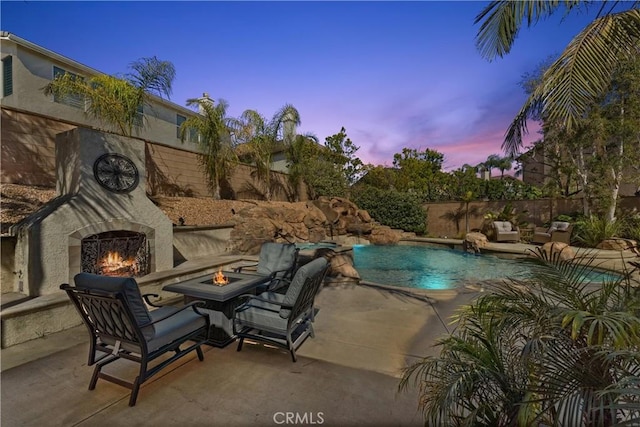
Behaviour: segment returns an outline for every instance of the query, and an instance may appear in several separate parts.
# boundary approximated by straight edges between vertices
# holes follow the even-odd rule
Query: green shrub
[[[360,189],[357,193],[352,196],[352,200],[359,208],[367,211],[375,220],[384,225],[406,231],[422,234],[426,231],[427,215],[420,202],[419,198],[409,193],[401,193],[394,190],[383,190],[373,187],[367,186]]]
[[[624,224],[624,229],[622,232],[622,237],[635,240],[640,242],[640,213],[635,213],[631,215],[624,218],[625,226]]]
[[[594,247],[603,240],[621,236],[625,227],[625,222],[621,220],[610,222],[603,218],[595,216],[591,216],[591,217],[577,221],[575,225],[574,234],[576,240],[585,246],[590,247]]]

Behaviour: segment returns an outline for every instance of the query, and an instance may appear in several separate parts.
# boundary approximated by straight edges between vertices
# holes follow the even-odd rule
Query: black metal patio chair
[[[257,295],[244,295],[245,302],[236,308],[234,322],[234,332],[239,339],[237,351],[241,351],[245,338],[274,345],[285,349],[290,352],[293,362],[297,360],[295,352],[309,336],[314,337],[313,322],[315,313],[314,300],[321,287],[329,265],[328,261],[321,257],[314,260],[298,269],[285,294],[268,291]]]
[[[135,405],[140,386],[151,377],[165,367],[195,349],[200,362],[204,357],[201,346],[208,337],[209,325],[209,317],[199,312],[197,308],[202,302],[196,301],[181,307],[165,306],[149,312],[142,298],[152,305],[148,298],[152,294],[141,296],[137,282],[132,278],[109,277],[86,273],[80,273],[74,277],[75,287],[63,283],[60,288],[66,292],[81,316],[90,334],[88,366],[96,365],[88,389],[93,391],[99,378],[132,389],[128,406]],[[119,359],[126,359],[139,363],[139,372],[133,383],[101,371],[103,367]],[[150,367],[151,362],[168,352],[174,352],[172,356]],[[188,347],[182,349],[183,344]]]
[[[239,266],[235,268],[234,272],[256,274],[264,277],[264,286],[261,286],[261,290],[267,290],[271,291],[288,286],[295,273],[298,257],[299,249],[292,243],[264,242],[261,247],[258,263],[256,264]],[[256,267],[256,271],[242,271],[250,267]]]

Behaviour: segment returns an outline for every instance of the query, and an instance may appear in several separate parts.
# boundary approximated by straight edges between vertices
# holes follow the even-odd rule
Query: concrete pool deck
[[[206,347],[203,363],[192,354],[170,366],[142,386],[136,407],[127,407],[129,390],[100,380],[94,392],[87,389],[93,368],[87,366],[88,336],[84,327],[78,327],[3,349],[0,354],[1,413],[0,424],[6,426],[60,425],[65,426],[183,425],[187,426],[214,425],[234,426],[283,424],[290,413],[310,423],[337,426],[364,425],[397,426],[424,425],[417,406],[417,389],[398,394],[397,387],[402,368],[424,356],[438,354],[433,343],[451,329],[448,319],[459,306],[467,303],[479,293],[466,289],[443,291],[412,290],[366,284],[326,286],[317,297],[318,314],[315,325],[316,336],[300,347],[298,363],[292,363],[287,352],[258,345],[246,345],[242,352],[236,352],[235,344],[222,349]],[[128,377],[135,374],[134,366],[125,361],[107,372]],[[521,253],[533,247],[529,245],[510,244],[505,248],[492,244],[492,250]],[[620,262],[620,253],[600,252],[598,258],[606,262]]]
[[[363,425],[423,425],[418,409],[416,389],[398,394],[398,379],[403,367],[425,355],[433,353],[432,343],[447,332],[446,318],[455,308],[471,299],[475,293],[403,291],[365,285],[343,285],[338,287],[325,287],[317,297],[318,313],[315,324],[316,337],[307,340],[300,349],[298,363],[292,363],[287,352],[257,345],[246,345],[242,352],[237,352],[234,344],[222,349],[206,347],[203,363],[191,355],[169,367],[141,387],[137,405],[132,408],[127,407],[129,390],[100,380],[94,392],[87,389],[93,367],[87,367],[88,339],[83,326],[4,349],[1,355],[1,425],[7,426],[59,425],[66,426],[174,425],[277,425],[284,413],[293,413],[322,418],[324,425],[335,426]],[[108,372],[126,376],[135,375],[134,366],[124,362]]]

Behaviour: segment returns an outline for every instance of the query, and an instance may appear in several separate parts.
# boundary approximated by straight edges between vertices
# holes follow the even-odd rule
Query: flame
[[[108,252],[106,257],[101,260],[100,265],[101,269],[104,273],[108,275],[114,273],[124,273],[128,272],[130,273],[137,274],[138,270],[138,266],[136,260],[131,258],[124,260],[121,255],[117,252]]]
[[[221,286],[229,283],[229,279],[223,274],[221,268],[213,276],[213,280],[214,284]]]
[[[104,264],[108,266],[120,266],[123,264],[123,260],[119,253],[117,252],[108,252],[107,256],[103,263]]]

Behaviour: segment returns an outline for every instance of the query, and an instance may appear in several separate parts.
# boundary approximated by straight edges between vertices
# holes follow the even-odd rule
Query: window
[[[136,115],[135,115],[133,124],[138,127],[143,127],[144,121],[144,110],[143,105],[141,105],[137,107]]]
[[[183,116],[179,114],[177,114],[176,122],[177,126],[176,136],[179,140],[181,136],[180,133],[180,128],[182,124],[186,121],[186,117]]]
[[[12,63],[12,56],[8,56],[2,59],[2,78],[3,76],[2,85],[2,96],[10,96],[13,92],[13,86]]]
[[[198,135],[197,130],[193,128],[189,128],[187,133],[185,137],[185,141],[195,143],[198,139]],[[177,114],[176,119],[177,130],[176,131],[176,136],[179,140],[181,137],[180,130],[181,126],[187,119],[186,117],[179,114]]]
[[[79,95],[74,95],[58,96],[54,95],[54,102],[55,102],[71,106],[76,108],[85,109],[85,102],[83,97]],[[54,66],[53,69],[53,79],[61,75],[69,74],[75,78],[82,79],[82,77],[58,67]]]

